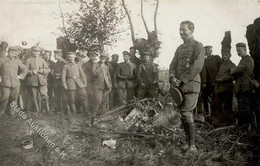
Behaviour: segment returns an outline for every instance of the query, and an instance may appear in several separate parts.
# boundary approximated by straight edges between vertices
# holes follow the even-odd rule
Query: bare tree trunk
[[[126,13],[130,24],[131,30],[131,35],[133,44],[133,46],[135,41],[135,37],[134,28],[132,22],[131,17],[126,7],[125,2],[126,1],[122,0],[122,4]]]
[[[60,4],[60,0],[59,1],[58,5],[61,13],[62,22],[63,28],[63,29],[67,38],[67,35],[68,37],[65,25],[65,21],[62,9]]]
[[[157,0],[156,9],[155,8],[154,19],[154,24],[155,32],[157,35],[157,13],[159,4],[159,0]]]
[[[141,17],[143,22],[148,36],[149,36],[149,32],[146,22],[144,18],[143,11],[143,0],[141,0]]]

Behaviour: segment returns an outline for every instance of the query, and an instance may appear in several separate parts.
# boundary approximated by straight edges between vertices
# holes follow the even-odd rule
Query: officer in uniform
[[[238,117],[237,115],[239,125],[251,124],[252,123],[252,119],[250,107],[251,92],[250,88],[250,84],[249,80],[252,79],[253,72],[254,66],[254,62],[252,58],[247,54],[246,49],[246,44],[244,43],[237,43],[236,46],[237,51],[238,55],[241,59],[237,67],[233,70],[232,70],[230,74],[234,77],[235,81],[235,85],[234,90],[235,88],[235,94],[237,98],[238,104]]]
[[[41,111],[40,110],[39,104],[42,101],[38,101],[38,93],[44,101],[45,105],[44,105],[46,113],[49,113],[50,109],[49,108],[49,100],[47,84],[47,77],[50,70],[45,60],[40,57],[40,53],[42,49],[42,48],[38,46],[34,46],[31,48],[32,52],[32,57],[29,58],[25,60],[25,65],[26,65],[28,69],[28,73],[26,77],[25,83],[28,88],[29,93],[31,96],[33,101],[33,105],[37,112]]]
[[[126,102],[133,99],[134,95],[134,89],[136,86],[136,67],[130,60],[130,54],[126,51],[123,52],[124,61],[125,62],[123,62],[119,64],[117,72],[116,77],[118,81],[118,85],[119,101],[119,105],[123,105],[127,103]]]
[[[65,90],[67,90],[70,108],[71,112],[75,115],[76,113],[76,109],[75,102],[76,96],[78,97],[85,112],[85,115],[89,118],[90,118],[90,114],[88,110],[87,103],[88,102],[86,89],[85,88],[87,85],[87,81],[84,73],[81,66],[79,64],[75,63],[75,56],[76,58],[75,52],[68,52],[67,55],[68,63],[64,65],[63,69],[62,70],[61,78],[62,86],[63,86]]]
[[[221,58],[217,55],[212,55],[212,46],[205,46],[205,52],[206,54],[204,66],[205,66],[206,74],[207,81],[206,84],[202,84],[203,88],[202,89],[202,93],[204,108],[207,115],[208,113],[209,115],[212,102],[214,99],[214,95],[215,79],[218,72],[220,66],[222,62]]]
[[[193,118],[193,111],[197,103],[201,85],[200,73],[202,69],[204,62],[204,57],[205,51],[202,44],[196,41],[193,36],[194,28],[194,24],[189,21],[183,21],[180,25],[180,35],[184,42],[184,43],[179,46],[176,51],[172,61],[170,65],[169,74],[169,79],[172,86],[176,86],[180,87],[183,91],[185,95],[185,99],[183,103],[179,107],[181,115],[181,118],[186,136],[186,139],[188,146],[186,153],[193,153],[197,151],[195,144],[195,126]]]
[[[66,63],[67,62],[63,59],[62,50],[60,49],[56,49],[58,50],[54,50],[54,58],[58,61],[52,66],[51,73],[53,79],[53,83],[54,97],[55,99],[53,103],[56,107],[55,107],[56,112],[60,112],[62,114],[64,113],[63,108],[66,108],[67,114],[70,114],[70,110],[67,94],[62,85],[61,80],[61,73],[63,68]]]
[[[19,46],[10,46],[8,50],[8,54],[6,57],[0,58],[0,87],[1,91],[0,98],[0,116],[2,116],[5,112],[7,107],[10,103],[14,101],[17,102],[17,99],[19,94],[21,83],[20,85],[20,80],[24,79],[28,71],[28,70],[25,65],[21,62],[21,60],[17,57],[21,50]],[[14,115],[14,111],[10,108],[10,115],[12,116]]]
[[[130,47],[129,50],[130,57],[130,61],[134,64],[135,64],[135,65],[138,69],[139,64],[140,66],[141,60],[140,59],[136,57],[136,51],[135,47]]]
[[[119,55],[117,54],[113,54],[112,57],[112,59],[108,64],[110,75],[112,82],[112,89],[110,93],[109,102],[110,100],[109,105],[110,109],[115,108],[113,107],[118,106],[119,97],[118,96],[118,83],[116,75],[116,73],[118,66],[118,62],[117,64],[119,57]]]
[[[139,66],[137,71],[138,89],[138,97],[139,99],[143,99],[145,96],[146,93],[146,97],[154,98],[156,94],[156,84],[158,83],[159,79],[159,71],[156,64],[154,63],[150,60],[150,56],[151,56],[149,52],[143,52],[143,61]]]
[[[112,84],[110,75],[108,67],[105,63],[109,57],[105,55],[100,55],[100,61],[96,63],[93,64],[92,71],[93,77],[94,75],[93,82],[93,87],[94,91],[93,96],[93,116],[94,118],[101,115],[107,111],[108,111],[109,107],[109,94],[112,88]]]

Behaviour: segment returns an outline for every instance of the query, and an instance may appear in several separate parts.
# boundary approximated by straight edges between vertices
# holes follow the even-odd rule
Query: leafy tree
[[[101,53],[104,53],[104,46],[110,46],[116,42],[118,38],[119,33],[122,32],[122,28],[119,26],[123,21],[124,16],[121,4],[116,0],[72,0],[71,3],[75,3],[79,6],[78,10],[68,14],[68,18],[66,22],[68,27],[60,29],[65,33],[67,39],[75,42],[77,46],[85,45],[85,46],[89,47],[96,42],[99,46]]]

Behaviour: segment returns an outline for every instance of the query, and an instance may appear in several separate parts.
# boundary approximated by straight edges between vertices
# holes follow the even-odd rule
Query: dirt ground
[[[248,165],[248,159],[250,156],[247,131],[238,129],[232,126],[226,128],[214,129],[202,123],[196,123],[196,138],[198,150],[197,154],[190,156],[185,156],[181,150],[180,146],[184,143],[184,133],[181,127],[173,128],[168,127],[162,128],[163,127],[156,128],[152,133],[140,131],[131,132],[120,130],[116,122],[116,117],[104,118],[99,121],[94,127],[90,127],[89,122],[84,118],[79,115],[73,118],[63,115],[42,115],[34,116],[31,112],[25,120],[18,115],[14,118],[10,117],[1,117],[0,122],[0,166],[7,166],[93,166],[126,166],[130,165],[139,166],[173,165],[180,166],[193,165],[216,166],[235,165],[239,166]],[[55,151],[55,148],[51,147],[27,122],[30,115],[32,120],[43,128],[46,135],[61,149],[64,153],[61,155]],[[21,139],[30,136],[33,140],[33,148],[29,149],[24,149],[21,144]],[[111,146],[101,145],[106,140],[116,140],[115,147]]]

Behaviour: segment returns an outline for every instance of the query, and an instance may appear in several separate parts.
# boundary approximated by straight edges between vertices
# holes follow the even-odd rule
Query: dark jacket
[[[85,74],[87,80],[88,88],[92,88],[94,85],[94,78],[92,70],[93,68],[94,62],[90,60],[82,64],[82,68]]]
[[[243,56],[238,65],[230,74],[234,77],[235,81],[235,94],[243,93],[245,92],[249,92],[250,90],[250,88],[249,79],[252,78],[253,70],[254,66],[254,62],[252,58],[248,55],[244,56]]]
[[[54,64],[52,66],[51,73],[53,80],[53,86],[54,88],[61,87],[62,87],[61,78],[61,76],[62,70],[64,66],[67,62],[64,60],[59,60]]]
[[[215,88],[216,92],[219,93],[217,92],[233,91],[233,79],[231,75],[230,76],[231,70],[232,70],[237,66],[230,60],[227,61],[222,63],[217,74],[216,79],[217,84]]]
[[[136,66],[131,62],[123,62],[119,64],[118,69],[116,73],[117,73],[118,84],[119,88],[134,88],[136,85]]]
[[[154,83],[159,81],[159,71],[156,64],[154,63],[141,63],[138,68],[137,73],[137,79],[139,84],[143,83],[147,85],[151,85],[154,84]]]
[[[206,70],[207,80],[207,84],[211,86],[213,86],[215,83],[216,76],[219,70],[219,68],[222,62],[222,59],[217,55],[210,55],[212,56],[208,56],[205,60],[204,67],[205,65]]]
[[[112,61],[108,63],[109,70],[112,83],[113,88],[114,87],[118,87],[118,82],[116,74],[116,72],[118,69],[118,63],[116,63]]]

